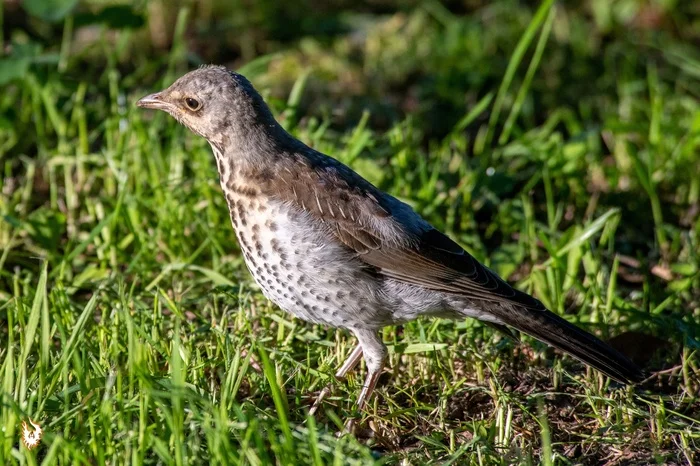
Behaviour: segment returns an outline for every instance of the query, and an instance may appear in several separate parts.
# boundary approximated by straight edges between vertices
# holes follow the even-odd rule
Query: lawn
[[[105,2],[94,0],[0,2],[4,38],[0,78],[0,464],[136,464],[563,464],[696,464],[700,459],[700,68],[700,11],[694,2],[623,0],[616,2],[416,1],[340,2]],[[562,315],[628,354],[651,374],[643,385],[625,388],[527,336],[519,344],[477,321],[421,320],[384,330],[390,362],[365,413],[353,410],[364,369],[337,383],[332,375],[355,345],[349,333],[297,321],[266,300],[246,269],[232,229],[209,145],[165,115],[136,109],[134,102],[201,64],[214,62],[242,72],[261,90],[282,124],[302,141],[346,163],[382,189],[402,199],[491,268]],[[22,423],[31,420],[44,430],[39,446],[31,451],[20,443]],[[334,389],[315,418],[307,415],[314,396],[331,381]],[[336,436],[348,416],[359,417],[355,436]]]

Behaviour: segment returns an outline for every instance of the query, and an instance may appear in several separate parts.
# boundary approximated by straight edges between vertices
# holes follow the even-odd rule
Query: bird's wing
[[[386,277],[430,289],[459,294],[471,299],[503,302],[534,310],[546,309],[538,300],[511,287],[492,271],[480,263],[456,243],[421,219],[409,206],[383,193],[347,167],[331,159],[316,160],[315,166],[294,174],[293,192],[286,192],[286,200],[292,202],[321,220],[340,242],[356,252],[360,259]]]
[[[415,243],[401,246],[393,245],[382,246],[361,255],[362,260],[380,270],[382,274],[397,280],[435,290],[459,294],[471,299],[504,302],[534,310],[545,309],[540,302],[527,294],[515,289],[478,261],[453,241],[436,229],[430,229],[417,236]]]

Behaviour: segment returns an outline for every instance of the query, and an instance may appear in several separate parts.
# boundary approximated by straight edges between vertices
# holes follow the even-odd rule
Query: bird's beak
[[[170,108],[170,104],[164,100],[161,93],[155,93],[146,96],[137,101],[136,104],[138,107],[151,109],[166,110]]]

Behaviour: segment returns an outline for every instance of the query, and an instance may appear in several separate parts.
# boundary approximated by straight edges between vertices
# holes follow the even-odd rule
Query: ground
[[[499,2],[363,2],[353,5],[206,2],[105,5],[101,2],[53,1],[66,9],[44,10],[40,1],[3,3],[4,56],[0,60],[0,362],[0,464],[691,464],[697,463],[700,446],[700,323],[700,67],[698,13],[692,2]],[[365,414],[352,411],[364,369],[336,383],[331,376],[355,343],[347,333],[300,322],[267,302],[243,265],[208,144],[163,115],[137,109],[133,102],[201,63],[222,63],[245,74],[263,92],[282,124],[304,142],[345,162],[386,191],[402,199],[513,284],[539,297],[549,308],[626,352],[651,374],[641,387],[624,387],[526,336],[519,343],[475,321],[421,320],[385,330],[390,363]],[[22,423],[32,420],[44,430],[40,445],[31,451],[20,444]],[[315,419],[307,416],[312,397],[331,381],[334,390]],[[359,416],[356,436],[336,437],[347,415]]]

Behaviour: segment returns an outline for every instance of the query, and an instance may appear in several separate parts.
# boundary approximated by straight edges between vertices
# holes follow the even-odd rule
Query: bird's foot
[[[347,359],[338,370],[335,375],[336,380],[340,381],[345,380],[346,375],[358,364],[362,356],[362,346],[357,344]],[[322,389],[308,413],[313,417],[318,410],[324,398],[330,393],[332,386],[330,382],[326,387]]]
[[[320,407],[325,397],[330,393],[331,389],[331,384],[328,384],[322,389],[313,404],[309,411],[309,416],[314,416]]]
[[[354,435],[355,431],[357,418],[348,418],[345,423],[343,429],[339,432],[338,432],[337,436],[340,437],[347,435],[352,434]]]

